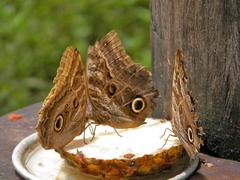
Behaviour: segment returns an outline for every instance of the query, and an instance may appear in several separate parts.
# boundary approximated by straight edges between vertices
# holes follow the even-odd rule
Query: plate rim
[[[30,180],[42,180],[29,172],[23,164],[22,161],[23,156],[24,158],[24,153],[25,153],[29,146],[35,143],[39,143],[38,140],[37,133],[34,133],[30,135],[21,140],[15,147],[12,153],[12,161],[14,168],[18,174],[22,176],[24,178]],[[170,179],[171,180],[176,180],[185,179],[189,177],[196,171],[199,166],[200,160],[199,153],[197,153],[196,152],[195,159],[190,162],[188,167],[183,171]]]
[[[34,133],[30,135],[21,140],[15,147],[12,153],[12,161],[14,168],[18,174],[22,176],[23,178],[31,180],[40,180],[40,179],[29,172],[25,167],[22,162],[22,158],[24,157],[24,154],[29,146],[37,141],[37,133]]]

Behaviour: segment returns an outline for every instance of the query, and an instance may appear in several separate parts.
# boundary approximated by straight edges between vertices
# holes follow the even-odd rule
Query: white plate
[[[78,180],[76,179],[87,180],[96,179],[97,177],[92,176],[81,173],[78,169],[76,169],[71,166],[64,160],[60,156],[60,155],[53,150],[46,150],[42,148],[37,139],[37,135],[38,134],[34,133],[21,141],[15,148],[12,155],[12,161],[14,166],[16,170],[20,175],[26,179],[37,180],[47,180],[51,179],[68,180]],[[176,166],[164,172],[161,172],[160,177],[157,177],[157,179],[161,178],[165,179],[167,178],[180,179],[184,179],[192,174],[196,169],[198,165],[199,161],[198,155],[195,161],[189,162],[189,158],[185,156]]]
[[[81,173],[76,169],[72,167],[61,158],[60,155],[53,150],[46,150],[42,148],[38,142],[36,132],[21,141],[15,148],[12,155],[12,161],[14,166],[16,170],[20,175],[26,179],[37,180],[47,180],[52,179],[67,180],[72,180],[79,179],[84,180],[97,179],[89,175],[86,175]]]

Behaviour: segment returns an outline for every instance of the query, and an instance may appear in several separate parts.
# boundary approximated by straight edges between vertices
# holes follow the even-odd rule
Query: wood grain
[[[151,18],[152,38],[153,78],[155,83],[161,95],[159,102],[158,110],[154,113],[154,117],[171,118],[171,113],[170,109],[171,101],[171,86],[174,64],[174,58],[178,48],[182,50],[187,74],[189,78],[189,86],[198,104],[198,111],[201,122],[207,137],[205,142],[208,152],[218,156],[240,160],[240,62],[240,1],[236,0],[215,0],[211,1],[191,0],[183,0],[179,1],[169,0],[153,0],[150,2],[152,15]]]

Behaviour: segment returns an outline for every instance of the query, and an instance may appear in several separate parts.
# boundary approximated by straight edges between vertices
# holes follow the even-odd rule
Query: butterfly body
[[[89,98],[93,107],[93,119],[96,123],[109,125],[115,128],[129,128],[136,127],[144,123],[146,116],[153,111],[153,99],[157,96],[157,92],[153,87],[151,76],[151,73],[142,66],[134,63],[126,52],[115,32],[110,32],[103,38],[93,46],[89,47],[88,54],[88,62],[87,75],[89,79],[88,87],[89,89]],[[139,112],[133,110],[132,104],[135,98],[141,98],[144,103],[144,108]]]
[[[44,101],[39,113],[39,120],[37,126],[37,130],[40,142],[46,149],[52,148],[56,148],[61,147],[68,143],[76,136],[80,134],[85,129],[86,113],[87,92],[86,85],[86,75],[84,71],[79,52],[75,48],[70,46],[65,51],[62,57],[60,65],[58,69],[57,74],[54,80],[54,86],[51,90],[49,94]]]
[[[80,53],[73,47],[67,48],[61,60],[54,82],[54,86],[45,100],[39,114],[39,118],[37,130],[40,142],[46,149],[52,148],[56,149],[61,148],[71,141],[74,137],[82,133],[85,129],[86,123],[90,120],[97,124],[108,125],[114,128],[131,128],[139,126],[144,123],[145,118],[153,111],[154,104],[153,100],[158,96],[158,92],[154,89],[150,73],[140,65],[134,63],[127,54],[115,32],[113,30],[103,38],[88,49],[87,68],[87,72],[85,72],[81,61]]]
[[[196,153],[200,150],[200,146],[204,143],[203,142],[202,138],[204,134],[202,128],[198,126],[197,122],[198,118],[195,101],[189,89],[187,84],[188,78],[187,78],[182,59],[182,53],[178,50],[176,57],[174,72],[173,78],[172,91],[172,119],[171,121],[174,133],[177,135],[181,143],[191,158],[194,159]]]

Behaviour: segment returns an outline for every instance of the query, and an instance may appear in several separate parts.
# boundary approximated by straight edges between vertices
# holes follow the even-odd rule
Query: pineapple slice
[[[86,129],[85,139],[89,143],[84,145],[83,135],[76,138],[68,145],[66,146],[64,150],[59,151],[62,157],[75,167],[79,168],[80,171],[106,179],[115,179],[150,175],[159,173],[163,170],[176,164],[177,160],[182,156],[184,151],[177,138],[169,135],[173,132],[167,130],[164,136],[161,137],[166,129],[172,129],[169,121],[156,120],[148,119],[145,124],[137,128],[117,130],[118,134],[112,127],[98,125],[94,139],[90,142],[92,135]]]

